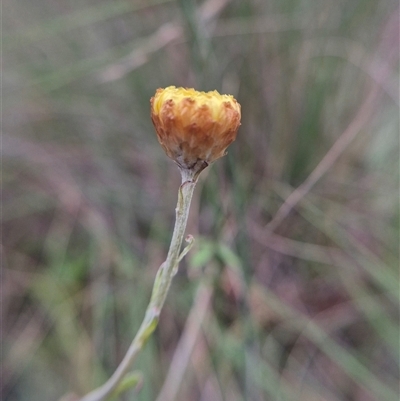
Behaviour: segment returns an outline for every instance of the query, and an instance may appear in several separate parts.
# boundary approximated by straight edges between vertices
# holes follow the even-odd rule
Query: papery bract
[[[182,168],[191,169],[202,164],[206,166],[225,155],[227,147],[235,140],[238,129],[240,125],[241,111],[240,105],[232,95],[220,95],[217,91],[205,92],[200,92],[193,89],[178,88],[171,86],[164,89],[157,89],[155,96],[151,98],[151,117],[157,133],[158,139],[166,154]]]

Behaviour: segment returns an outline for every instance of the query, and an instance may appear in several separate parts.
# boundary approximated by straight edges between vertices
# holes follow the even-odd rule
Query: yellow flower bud
[[[226,148],[235,140],[238,129],[240,125],[241,111],[240,105],[232,95],[220,95],[217,91],[205,92],[200,92],[193,89],[178,88],[171,86],[164,89],[157,89],[155,96],[151,98],[151,117],[157,133],[158,139],[166,154],[178,164],[182,169],[202,169],[217,159],[225,155]]]

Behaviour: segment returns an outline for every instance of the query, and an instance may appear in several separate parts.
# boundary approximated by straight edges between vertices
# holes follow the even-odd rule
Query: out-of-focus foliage
[[[242,105],[242,125],[228,155],[204,172],[195,194],[188,230],[198,241],[176,276],[158,328],[133,367],[144,375],[141,387],[120,400],[197,400],[394,401],[398,399],[399,365],[398,255],[399,225],[398,192],[399,169],[398,116],[398,3],[393,0],[312,1],[304,0],[142,0],[91,1],[3,0],[2,185],[3,268],[2,273],[2,399],[9,401],[54,401],[68,393],[83,394],[102,383],[116,368],[141,322],[158,266],[164,260],[173,223],[179,172],[159,147],[149,116],[149,100],[157,88],[173,85],[233,94]]]

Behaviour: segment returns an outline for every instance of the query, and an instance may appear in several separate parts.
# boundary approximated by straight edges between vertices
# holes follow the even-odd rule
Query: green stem
[[[118,387],[130,369],[137,355],[154,331],[157,326],[161,310],[163,306],[169,290],[173,276],[176,274],[179,262],[193,243],[193,237],[189,238],[187,247],[180,256],[180,251],[186,227],[191,201],[197,180],[198,175],[188,170],[182,171],[182,184],[179,189],[175,225],[167,258],[160,267],[157,273],[154,283],[150,302],[146,310],[145,317],[125,356],[116,370],[106,383],[84,396],[80,401],[104,401],[108,399]]]

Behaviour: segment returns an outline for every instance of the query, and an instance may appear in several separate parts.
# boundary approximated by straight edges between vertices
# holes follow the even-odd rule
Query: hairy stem
[[[182,171],[182,184],[179,189],[175,225],[167,258],[160,267],[157,273],[154,283],[150,302],[146,310],[145,317],[125,356],[116,370],[106,383],[83,397],[80,401],[105,401],[116,391],[124,378],[129,371],[137,355],[154,331],[158,323],[160,313],[163,306],[169,290],[173,276],[177,273],[178,264],[182,257],[187,253],[188,249],[185,249],[180,256],[180,251],[185,231],[191,202],[198,175],[187,170]],[[193,238],[189,237],[187,248],[192,246]]]

